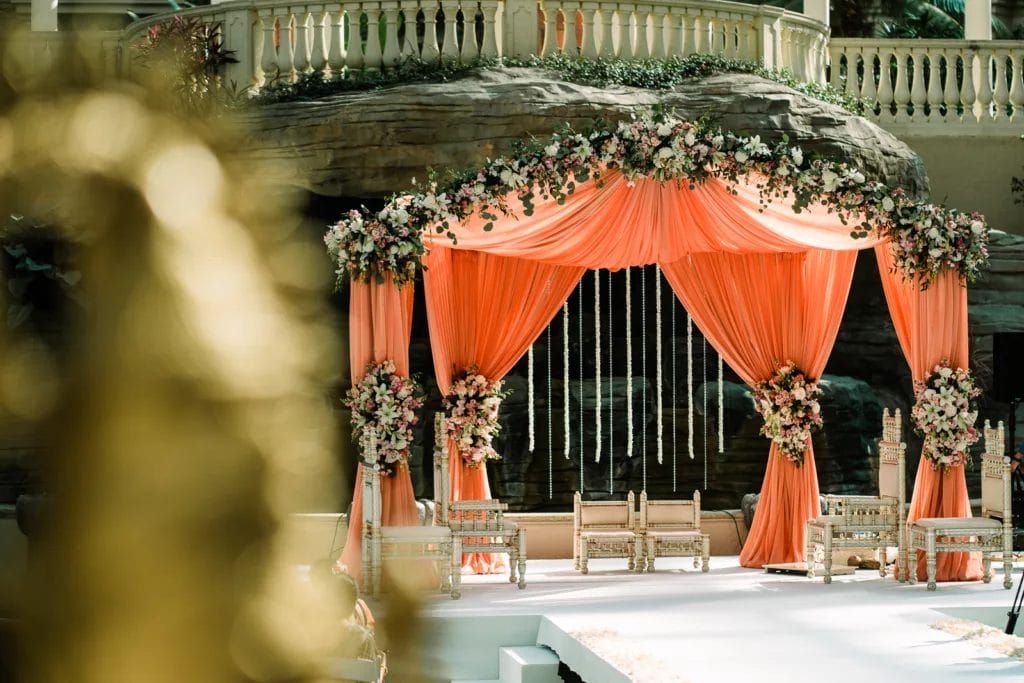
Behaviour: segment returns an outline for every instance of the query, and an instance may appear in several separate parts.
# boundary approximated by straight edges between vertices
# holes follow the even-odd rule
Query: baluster
[[[342,74],[344,63],[343,43],[344,39],[344,16],[340,5],[331,5],[330,14],[325,24],[330,26],[327,55],[327,62],[332,78],[339,78]]]
[[[911,101],[913,105],[913,117],[917,118],[921,118],[925,116],[925,105],[928,101],[924,75],[924,64],[926,53],[923,49],[916,49],[911,52],[911,56],[913,61],[913,67],[911,89]]]
[[[1012,107],[1012,117],[1015,122],[1020,121],[1024,115],[1024,81],[1024,73],[1021,72],[1024,67],[1024,52],[1019,51],[1011,55],[1012,81],[1009,92],[1009,97]]]
[[[442,0],[441,4],[444,16],[444,33],[441,53],[443,59],[456,59],[459,55],[456,37],[458,2],[451,0]]]
[[[397,44],[399,55],[399,62],[412,58],[419,58],[419,48],[417,36],[417,25],[416,20],[418,7],[407,2],[404,6],[399,2],[398,15],[398,25],[402,31],[398,31]]]
[[[544,24],[544,38],[540,53],[543,56],[554,54],[560,49],[558,42],[557,26],[559,11],[558,4],[551,2],[543,4]]]
[[[653,8],[652,17],[652,35],[651,52],[652,56],[663,59],[669,55],[665,39],[665,21],[668,11],[667,7],[661,6],[657,6]]]
[[[936,120],[942,115],[940,108],[944,103],[944,98],[941,80],[941,65],[942,51],[935,50],[928,53],[929,65],[929,72],[927,90],[927,101],[929,106],[929,110],[928,114],[929,118]]]
[[[750,18],[740,24],[742,33],[741,49],[739,56],[742,60],[758,62],[761,58],[757,49],[758,44],[757,39],[756,26]]]
[[[382,47],[382,63],[384,67],[392,67],[398,64],[400,54],[398,43],[397,23],[398,5],[397,0],[386,0],[380,4],[383,11],[384,24],[385,28],[384,35],[384,44]],[[378,27],[378,37],[380,35]]]
[[[959,106],[959,86],[957,81],[957,77],[959,50],[954,48],[947,48],[943,53],[945,60],[946,74],[943,92],[943,102],[946,108],[946,119],[951,121],[960,119]]]
[[[259,20],[262,27],[263,38],[262,43],[262,52],[260,62],[260,68],[261,72],[259,82],[264,85],[268,79],[275,78],[276,66],[277,62],[275,40],[275,20],[269,9],[259,9]]]
[[[963,107],[965,120],[972,121],[976,121],[975,105],[977,100],[977,94],[974,85],[975,57],[975,50],[969,49],[963,53],[963,81],[960,93],[960,101]]]
[[[891,77],[891,71],[893,60],[893,53],[891,49],[879,50],[879,82],[877,96],[880,108],[879,117],[884,120],[891,120],[891,106],[894,101],[894,92]]]
[[[440,59],[440,52],[437,34],[437,24],[439,8],[439,3],[435,0],[426,0],[420,3],[424,18],[424,34],[421,58],[425,61],[432,62]]]
[[[462,9],[462,25],[463,29],[460,50],[460,61],[465,64],[471,62],[476,57],[477,53],[475,29],[475,4],[469,1]]]
[[[379,70],[382,65],[382,48],[380,38],[381,2],[368,2],[365,8],[365,14],[367,18],[367,34],[366,47],[364,56],[365,68],[372,70]]]
[[[498,7],[498,0],[481,0],[481,7],[483,14],[483,21],[484,27],[483,36],[483,40],[481,48],[481,56],[487,58],[498,57],[498,50],[496,40],[496,15]]]
[[[738,37],[739,23],[732,17],[723,22],[723,35],[725,50],[725,54],[730,58],[737,58],[739,54],[738,45]]]
[[[873,102],[877,99],[877,92],[875,78],[876,69],[875,64],[876,57],[878,54],[877,50],[873,48],[869,48],[862,52],[863,58],[863,67],[864,71],[862,81],[860,97]]]
[[[700,35],[700,17],[691,13],[695,10],[688,10],[686,15],[683,18],[683,27],[682,31],[685,44],[684,55],[697,54],[701,46]]]
[[[650,13],[650,7],[646,5],[638,5],[636,9],[635,20],[636,18],[636,36],[634,50],[634,59],[648,59],[651,55],[648,39],[648,20]]]
[[[360,5],[354,3],[346,6],[345,13],[347,27],[347,46],[345,60],[348,73],[358,72],[365,66],[366,62],[363,51],[360,30],[362,11]]]
[[[975,110],[980,122],[985,122],[991,119],[993,98],[992,83],[992,54],[987,50],[981,50],[978,54],[978,61],[980,65],[977,82],[977,103]]]
[[[581,52],[582,56],[588,59],[592,59],[596,57],[598,53],[596,38],[597,29],[595,19],[595,15],[598,8],[598,2],[583,2],[581,11],[582,13],[582,29],[583,31]]]
[[[862,58],[862,52],[855,48],[846,53],[847,60],[846,67],[846,78],[842,88],[843,91],[846,95],[855,96],[860,92],[860,84],[858,81],[858,65]]]
[[[613,3],[604,2],[599,5],[601,20],[601,32],[599,53],[600,57],[607,58],[611,58],[615,56],[616,52],[613,37],[613,25],[614,13],[616,5]]]
[[[676,13],[673,8],[669,7],[667,17],[667,26],[666,49],[669,56],[681,55],[685,54],[684,37],[683,25],[685,21],[685,15]]]
[[[303,7],[295,13],[294,17],[295,47],[293,55],[293,64],[297,76],[306,74],[311,71],[310,62],[310,52],[309,25],[310,15],[307,8]]]
[[[279,43],[277,53],[277,66],[279,77],[290,82],[294,82],[294,73],[292,65],[293,25],[292,23],[293,19],[290,12],[286,8],[280,10],[277,16],[280,29],[279,36]]]
[[[580,2],[565,2],[563,6],[565,23],[564,51],[574,56],[578,56],[580,53],[582,35],[580,35],[579,28],[581,19],[579,15],[580,7]]]
[[[897,120],[907,120],[907,106],[910,102],[910,88],[908,82],[908,73],[907,60],[909,55],[909,51],[904,49],[897,48],[895,49],[897,72],[894,93],[894,100],[897,106],[896,115]]]
[[[842,63],[845,53],[842,48],[838,47],[833,44],[829,48],[829,62],[830,64],[829,83],[832,88],[836,90],[841,90],[841,81]]]
[[[993,95],[994,106],[993,113],[994,119],[998,121],[1007,117],[1007,106],[1009,102],[1009,94],[1007,86],[1007,76],[1006,61],[1009,53],[1005,50],[996,50],[994,54],[994,61],[995,89]]]
[[[618,10],[619,26],[619,52],[618,56],[623,59],[630,59],[634,57],[634,45],[632,33],[632,20],[634,9],[634,4],[619,4]]]
[[[322,7],[316,12],[312,13],[312,44],[309,63],[311,68],[314,73],[319,74],[322,78],[325,74],[325,66],[327,62],[325,46],[325,32],[330,25],[329,20]]]

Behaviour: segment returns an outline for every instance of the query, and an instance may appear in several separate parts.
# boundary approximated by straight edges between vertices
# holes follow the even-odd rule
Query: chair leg
[[[701,542],[702,560],[702,573],[707,573],[709,570],[710,542],[710,538],[709,534],[703,534]]]
[[[811,579],[815,579],[815,569],[814,571],[816,544],[809,533],[806,540],[805,555],[807,567],[807,578]]]
[[[917,580],[918,551],[912,543],[908,550],[908,556],[907,560],[908,567],[907,576],[907,580],[911,585],[916,584]]]
[[[991,551],[982,551],[983,571],[983,583],[990,583],[992,578],[991,561]]]
[[[655,571],[656,548],[654,539],[648,538],[645,543],[646,572],[651,573]]]
[[[876,558],[879,563],[879,573],[881,578],[885,578],[887,572],[886,569],[886,554],[887,550],[885,545],[875,549]]]
[[[832,538],[831,533],[826,533],[824,540],[823,558],[824,572],[824,583],[830,584],[832,580],[831,574],[832,562]]]
[[[581,538],[579,542],[579,566],[578,568],[581,573],[585,575],[588,573],[587,558],[587,539]]]
[[[637,546],[635,541],[634,541],[627,545],[628,565],[628,571],[642,571],[637,556]]]
[[[936,590],[936,533],[934,529],[929,529],[926,533],[926,557],[927,579],[927,589],[931,591]]]
[[[1012,580],[1013,560],[1013,556],[1012,541],[1008,544],[1004,544],[1002,565],[1004,574],[1004,580],[1003,584],[1005,589],[1011,589],[1013,584]]]
[[[514,544],[510,549],[508,554],[509,556],[509,579],[510,583],[516,583],[517,579],[518,551]]]
[[[452,565],[451,570],[451,599],[459,599],[461,596],[461,570],[462,548],[462,539],[458,537],[452,538],[452,551],[450,555]]]
[[[519,574],[518,588],[521,590],[526,587],[526,581],[525,577],[526,569],[527,551],[525,530],[520,530],[516,539],[517,549],[517,559]]]

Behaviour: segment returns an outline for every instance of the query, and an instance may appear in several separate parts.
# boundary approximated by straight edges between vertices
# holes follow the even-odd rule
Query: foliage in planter
[[[73,267],[69,255],[59,246],[59,241],[46,224],[38,223],[19,215],[10,215],[4,225],[0,226],[0,243],[3,249],[3,261],[2,268],[7,294],[7,314],[6,322],[9,329],[16,329],[35,322],[41,309],[53,305],[56,292],[61,292],[59,296],[75,302],[79,301],[77,286],[80,279],[80,272]]]

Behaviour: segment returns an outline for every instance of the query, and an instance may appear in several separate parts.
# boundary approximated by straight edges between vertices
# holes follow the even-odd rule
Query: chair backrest
[[[1003,423],[999,422],[996,428],[992,428],[987,419],[984,428],[985,451],[982,457],[982,515],[1000,519],[1006,524],[1012,519],[1011,496],[1011,477],[1010,460],[1005,454],[1005,441]]]
[[[899,443],[902,439],[902,420],[901,411],[898,407],[893,414],[890,414],[889,409],[885,408],[883,412],[882,425],[882,441],[893,443]]]
[[[693,500],[665,500],[649,501],[645,490],[641,493],[640,502],[640,529],[644,531],[650,529],[700,530],[700,491],[694,490]]]
[[[635,530],[635,494],[630,490],[625,501],[583,501],[580,492],[576,492],[574,496],[574,525],[577,530],[624,529]]]
[[[505,526],[503,515],[509,506],[495,499],[479,500],[454,501],[450,504],[449,513],[449,525],[453,531],[502,531]]]
[[[878,479],[879,495],[898,499],[901,505],[906,502],[906,481],[905,476],[906,444],[902,442],[889,442],[884,440],[879,442],[879,454],[880,458]]]

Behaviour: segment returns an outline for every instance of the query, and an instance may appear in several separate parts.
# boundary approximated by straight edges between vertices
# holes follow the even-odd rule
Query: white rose
[[[665,137],[671,134],[672,128],[668,123],[662,123],[658,125],[656,131],[657,135],[661,137]]]
[[[791,153],[791,157],[795,165],[800,166],[803,162],[803,153],[801,148],[797,147],[793,147],[790,151]]]
[[[984,224],[980,221],[973,221],[971,224],[971,232],[976,235],[979,235],[983,233],[985,228]]]
[[[735,152],[735,158],[738,163],[745,163],[749,158],[748,154],[744,149],[740,149]]]
[[[556,156],[559,149],[559,145],[557,143],[553,143],[548,146],[544,150],[546,155],[551,156]]]
[[[895,204],[891,197],[887,196],[882,199],[882,207],[884,211],[889,212],[893,210],[895,206]]]
[[[684,137],[684,141],[687,146],[692,146],[696,143],[696,139],[695,135],[692,131],[688,131]]]

